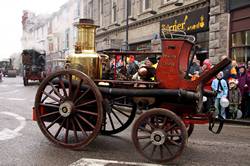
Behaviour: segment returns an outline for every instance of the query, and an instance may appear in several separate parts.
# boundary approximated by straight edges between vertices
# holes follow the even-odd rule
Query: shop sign
[[[182,15],[175,16],[161,21],[160,24],[160,32],[164,32],[166,33],[169,31],[184,31],[189,34],[206,31],[209,30],[209,8],[207,7],[203,8],[201,8],[196,10],[192,12],[187,13]]]

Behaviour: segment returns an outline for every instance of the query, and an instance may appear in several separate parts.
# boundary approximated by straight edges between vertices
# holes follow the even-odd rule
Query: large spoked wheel
[[[142,114],[136,121],[133,128],[132,133],[132,138],[135,146],[139,153],[148,159],[155,162],[168,162],[173,160],[181,155],[186,145],[188,136],[187,133],[186,128],[184,124],[180,118],[174,113],[166,109],[156,108],[148,111]]]
[[[86,75],[76,70],[66,70],[54,73],[47,77],[40,85],[36,95],[35,105],[36,111],[36,116],[38,124],[40,128],[43,133],[49,140],[58,145],[68,148],[81,148],[87,145],[96,138],[99,132],[101,127],[103,115],[102,106],[102,96],[98,88],[90,78]]]
[[[130,101],[128,97],[124,96],[120,97],[114,98],[107,99],[109,98],[104,99],[104,119],[102,127],[101,132],[103,135],[110,135],[118,133],[126,129],[133,121],[135,117],[136,113],[136,105],[131,101]]]

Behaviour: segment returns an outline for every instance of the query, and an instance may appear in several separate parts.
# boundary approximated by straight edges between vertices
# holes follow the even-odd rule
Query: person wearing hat
[[[241,94],[240,90],[237,85],[238,83],[238,81],[236,79],[232,78],[228,81],[229,87],[228,97],[229,103],[229,118],[236,119],[237,115],[237,113],[239,110],[240,112],[239,107],[241,103]]]
[[[238,82],[238,86],[240,90],[242,98],[241,105],[241,109],[243,116],[241,117],[246,118],[247,114],[246,111],[247,103],[246,101],[247,97],[247,93],[249,86],[248,88],[247,79],[246,66],[243,64],[242,64],[238,66],[239,71],[237,77],[239,84]]]
[[[218,112],[218,113],[222,118],[226,119],[225,107],[223,107],[220,105],[220,101],[223,97],[226,98],[228,94],[228,88],[227,83],[223,78],[223,73],[222,71],[220,72],[216,75],[216,77],[212,82],[211,86],[212,90],[216,92],[217,94],[217,96],[215,98],[215,107]]]
[[[150,56],[152,57],[147,57],[145,60],[145,62],[143,66],[138,69],[138,75],[142,80],[147,81],[153,81],[155,80],[156,68],[158,66],[154,64],[157,64],[157,60],[156,57],[154,57]]]

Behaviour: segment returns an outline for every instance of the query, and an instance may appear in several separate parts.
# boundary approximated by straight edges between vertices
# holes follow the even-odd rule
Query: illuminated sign
[[[201,32],[209,30],[209,8],[207,7],[199,9],[198,9],[192,12],[187,13],[182,15],[180,15],[163,20],[160,23],[160,30],[161,32],[176,31],[180,30],[190,34],[190,33],[194,33]]]

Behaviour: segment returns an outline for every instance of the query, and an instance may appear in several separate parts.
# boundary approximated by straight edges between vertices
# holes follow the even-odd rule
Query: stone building
[[[128,42],[130,50],[152,50],[156,51],[161,49],[159,37],[162,36],[162,30],[169,28],[173,30],[177,29],[186,31],[187,34],[194,35],[196,38],[196,43],[200,45],[202,50],[209,52],[201,57],[201,60],[208,57],[215,63],[219,61],[221,56],[226,55],[242,63],[248,61],[250,58],[250,52],[249,43],[250,37],[249,33],[250,27],[250,7],[250,1],[246,0],[237,1],[231,0],[183,0],[183,4],[180,6],[176,6],[177,0],[128,0],[129,29]],[[126,36],[126,0],[122,1],[114,0],[89,0],[87,4],[90,11],[96,11],[90,15],[100,27],[97,31],[97,51],[119,49],[124,48]]]
[[[128,8],[128,44],[130,50],[144,50],[161,51],[161,42],[160,38],[165,36],[161,33],[170,30],[181,30],[196,37],[196,43],[200,45],[201,49],[204,53],[201,60],[209,57],[213,63],[217,63],[222,55],[227,55],[240,62],[245,62],[250,59],[250,0],[244,0],[238,1],[232,0],[69,0],[58,11],[41,21],[30,21],[39,18],[33,14],[24,14],[23,18],[24,28],[22,41],[23,41],[24,48],[33,44],[41,45],[53,58],[63,57],[68,54],[74,49],[74,44],[76,40],[76,29],[73,24],[80,18],[89,18],[94,19],[95,23],[98,27],[96,37],[96,45],[97,51],[110,50],[120,50],[126,48],[126,19]]]
[[[196,36],[198,43],[202,45],[206,49],[208,49],[209,41],[209,17],[208,13],[210,2],[206,0],[184,0],[182,6],[176,6],[177,0],[128,0],[129,30],[128,40],[129,48],[132,50],[160,50],[160,47],[158,47],[160,43],[159,39],[162,35],[161,31],[162,27],[184,25],[180,30],[184,30],[189,27],[199,23],[201,16],[204,22],[203,28],[199,27],[194,30],[190,30],[189,34]],[[94,11],[99,11],[100,14],[94,18],[95,22],[101,27],[97,31],[97,49],[98,51],[110,49],[119,49],[124,47],[126,35],[126,0],[122,1],[112,0],[92,0]],[[98,12],[94,13],[97,15]]]
[[[46,51],[48,59],[52,59],[63,58],[68,54],[74,49],[74,44],[76,40],[76,29],[73,24],[79,20],[79,18],[87,17],[85,10],[86,6],[86,0],[69,0],[68,2],[61,6],[59,10],[45,17],[46,16],[37,15],[29,11],[23,11],[22,22],[23,26],[22,45],[23,49],[42,49]]]

